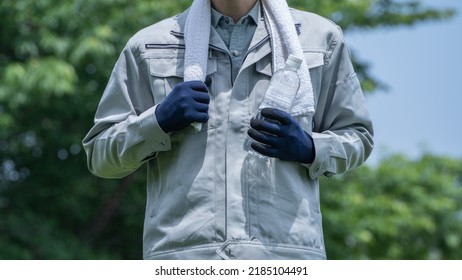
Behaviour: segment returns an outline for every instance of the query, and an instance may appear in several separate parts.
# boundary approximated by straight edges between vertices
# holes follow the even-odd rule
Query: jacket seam
[[[335,50],[338,45],[338,41],[340,40],[341,35],[341,31],[339,27],[337,25],[337,30],[336,35],[332,40],[330,44],[330,48],[327,50],[325,59],[325,63],[326,65],[329,64],[333,54]]]
[[[250,245],[259,246],[261,245],[269,247],[276,248],[293,249],[303,251],[307,251],[319,254],[325,257],[325,251],[311,246],[295,245],[287,243],[256,243],[249,241],[243,241],[235,240],[237,241],[230,240],[232,241],[227,241],[228,244],[241,245]],[[207,243],[199,245],[163,250],[156,253],[148,254],[145,255],[145,258],[156,257],[164,255],[172,254],[191,251],[207,249],[211,248],[213,249],[218,248],[226,242],[220,242],[221,243],[215,242],[217,243]]]

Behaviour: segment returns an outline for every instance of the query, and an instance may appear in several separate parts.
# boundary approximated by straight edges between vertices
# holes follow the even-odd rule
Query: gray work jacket
[[[184,26],[187,12],[164,20],[140,31],[129,40],[115,66],[96,113],[95,124],[83,141],[88,158],[88,167],[95,175],[106,178],[122,178],[147,162],[147,203],[144,227],[144,259],[326,259],[319,199],[318,176],[329,176],[349,170],[363,163],[373,149],[372,126],[358,79],[355,73],[340,29],[330,21],[311,13],[291,10],[309,69],[315,95],[316,109],[314,116],[296,116],[304,129],[313,135],[316,154],[313,164],[303,164],[272,159],[269,176],[248,162],[248,153],[242,148],[250,120],[255,115],[272,75],[270,39],[263,18],[259,22],[243,64],[234,83],[232,75],[231,55],[215,30],[211,30],[207,75],[213,79],[210,88],[209,120],[198,133],[192,127],[170,134],[164,133],[157,123],[155,109],[177,83],[182,82],[184,66]],[[272,177],[267,180],[258,181],[265,176]]]

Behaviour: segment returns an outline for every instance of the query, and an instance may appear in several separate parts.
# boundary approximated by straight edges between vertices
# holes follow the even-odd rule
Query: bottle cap
[[[286,68],[296,71],[299,69],[303,61],[304,60],[292,54],[289,54],[289,56],[287,60],[286,61]]]

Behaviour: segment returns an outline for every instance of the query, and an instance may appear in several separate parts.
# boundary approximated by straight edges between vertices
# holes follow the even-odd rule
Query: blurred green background
[[[130,36],[143,27],[182,11],[190,5],[191,1],[151,0],[59,0],[1,0],[0,6],[0,259],[141,259],[142,229],[145,205],[145,173],[143,168],[122,180],[105,180],[94,177],[86,169],[86,158],[81,146],[81,140],[92,125],[95,110],[117,57]],[[321,199],[324,222],[325,240],[329,259],[462,259],[462,160],[426,153],[417,159],[410,159],[403,155],[389,155],[372,167],[367,165],[335,178],[321,180]],[[416,25],[423,22],[446,20],[454,15],[454,11],[424,7],[420,1],[366,0],[293,0],[288,2],[293,7],[315,12],[335,20],[346,32]],[[352,56],[365,92],[369,95],[386,86],[387,81],[375,80],[366,62]]]

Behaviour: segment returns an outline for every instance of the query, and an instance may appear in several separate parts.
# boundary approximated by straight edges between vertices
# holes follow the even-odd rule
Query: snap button
[[[235,50],[232,52],[233,56],[238,57],[240,54],[240,52],[236,50]]]

